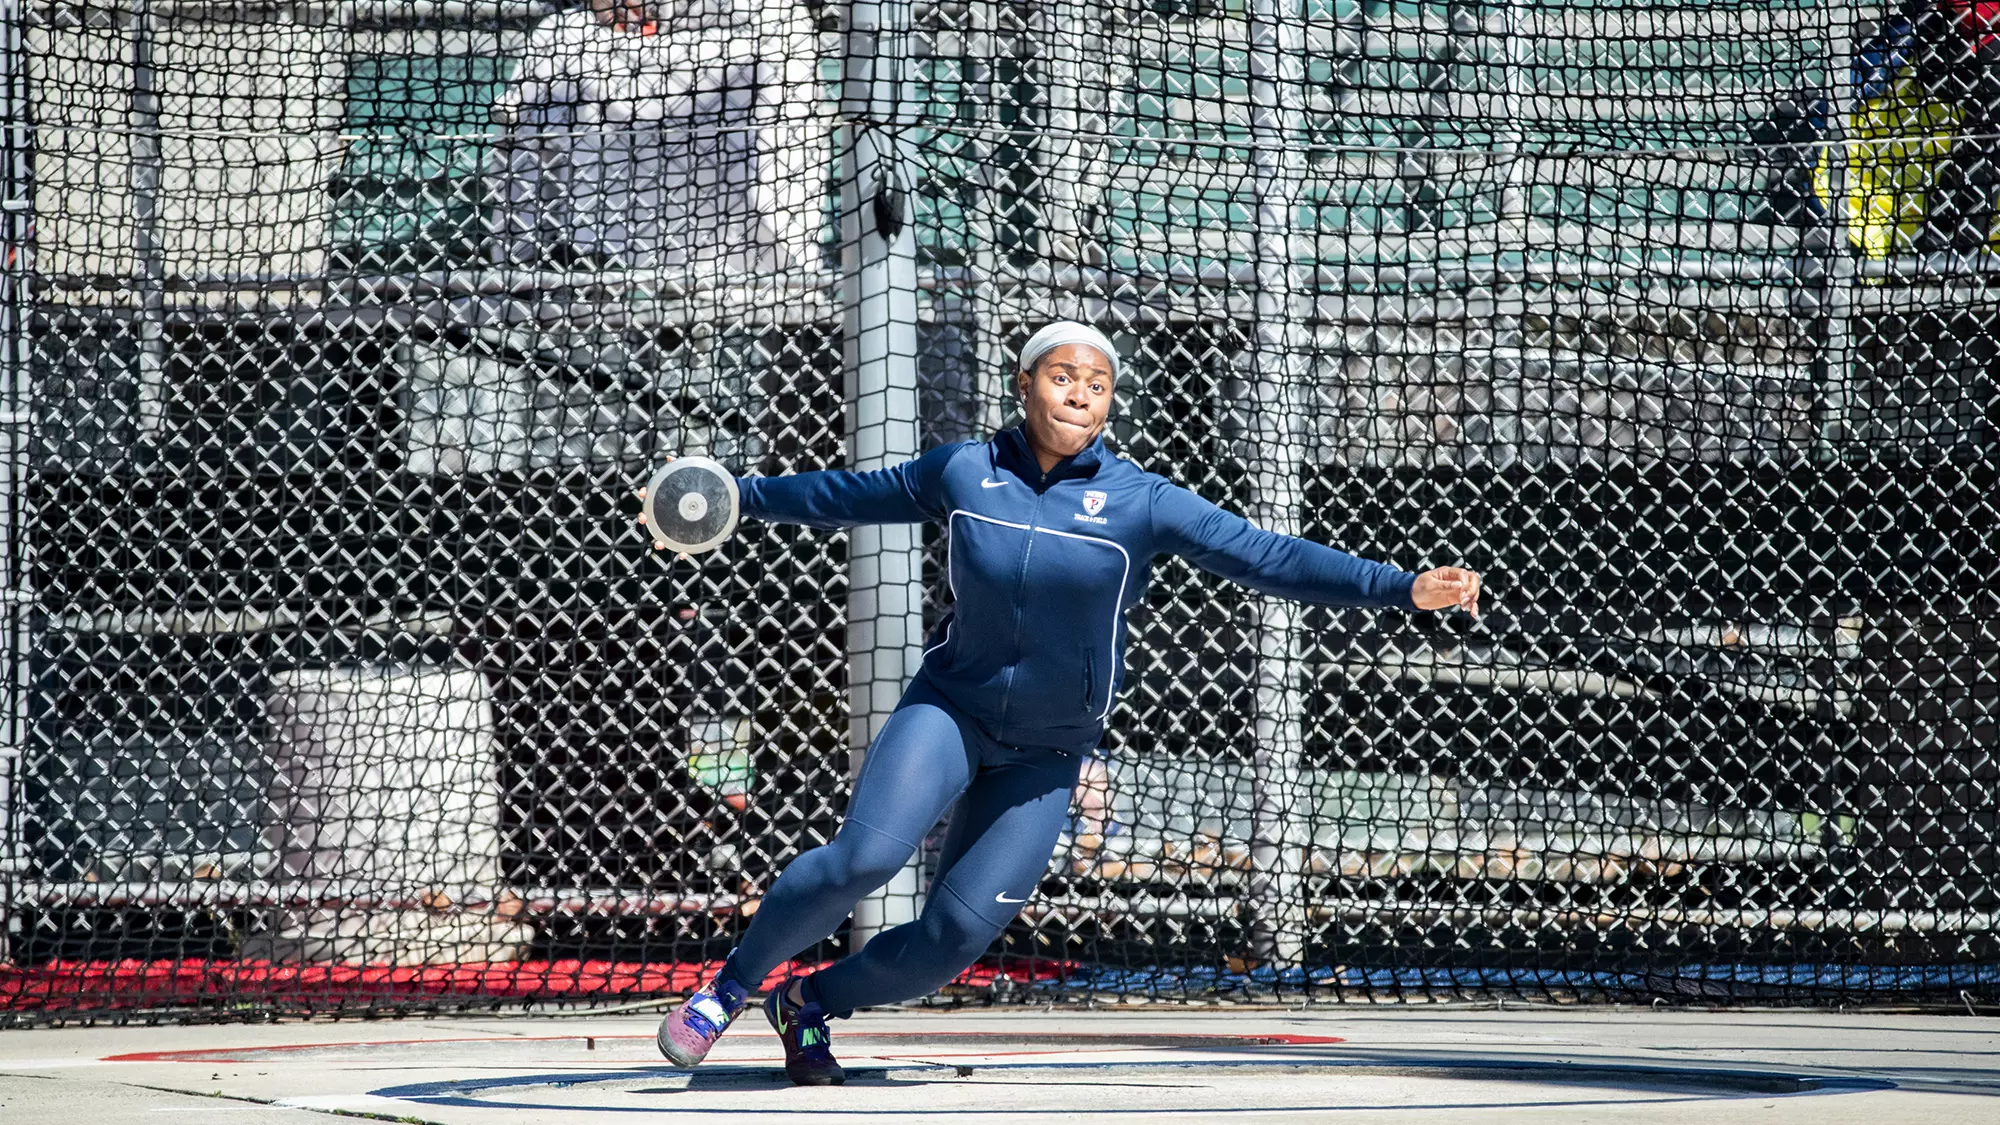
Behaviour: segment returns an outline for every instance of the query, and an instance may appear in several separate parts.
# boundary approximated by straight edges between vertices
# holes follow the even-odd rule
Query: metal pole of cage
[[[1300,533],[1307,357],[1291,298],[1298,287],[1293,249],[1295,218],[1303,182],[1300,92],[1304,49],[1297,0],[1252,0],[1248,13],[1256,291],[1251,376],[1255,468],[1249,518],[1267,530],[1288,535]],[[1265,964],[1294,965],[1303,957],[1307,925],[1303,877],[1310,813],[1303,773],[1303,659],[1295,604],[1281,598],[1262,598],[1257,621],[1249,937],[1253,956]]]
[[[1854,77],[1855,39],[1859,31],[1858,10],[1854,5],[1837,5],[1829,10],[1828,43],[1827,147],[1821,151],[1827,163],[1828,200],[1826,222],[1807,236],[1825,239],[1825,245],[1815,247],[1829,262],[1818,295],[1824,326],[1816,372],[1819,385],[1818,455],[1824,460],[1838,460],[1847,433],[1850,385],[1854,374],[1851,321],[1857,262],[1853,249],[1848,193],[1852,190],[1853,138],[1849,122],[1864,108]]]
[[[4,633],[6,715],[0,725],[0,961],[17,941],[16,889],[26,870],[21,812],[17,807],[27,744],[30,640],[28,633],[30,601],[24,518],[30,435],[28,289],[34,202],[24,34],[25,0],[0,0],[0,102],[4,102],[4,137],[0,143],[0,291],[0,633]]]
[[[840,260],[843,310],[843,358],[849,467],[857,471],[883,470],[919,453],[917,340],[918,288],[912,203],[913,159],[902,130],[914,123],[915,101],[907,87],[906,61],[911,8],[907,0],[855,0],[850,6],[841,94]],[[849,741],[854,776],[858,779],[867,748],[886,722],[923,655],[922,530],[915,524],[855,527],[849,537],[849,585],[846,636],[851,707]],[[915,855],[888,884],[856,905],[849,948],[857,949],[877,933],[914,919],[920,909],[920,857]]]
[[[1521,0],[1511,0],[1504,9],[1499,58],[1502,100],[1505,119],[1495,136],[1496,156],[1505,174],[1499,186],[1491,260],[1496,272],[1492,291],[1497,303],[1504,295],[1519,311],[1494,318],[1487,363],[1493,403],[1522,401],[1529,368],[1524,349],[1529,338],[1526,309],[1532,288],[1527,279],[1536,264],[1531,251],[1534,227],[1524,180],[1526,85],[1529,40],[1524,25]],[[1504,280],[1510,257],[1520,273],[1519,280]],[[1481,45],[1481,56],[1490,59],[1491,45]],[[1520,454],[1516,444],[1510,455]]]
[[[154,51],[158,27],[152,0],[133,0],[131,35],[130,135],[129,139],[134,251],[137,259],[136,285],[140,311],[136,322],[138,345],[137,429],[141,435],[155,435],[164,423],[167,397],[165,352],[165,251],[160,222],[161,194],[164,165]]]
[[[970,274],[967,284],[975,318],[975,385],[980,403],[976,431],[982,437],[998,431],[1006,423],[1014,398],[1014,382],[1005,351],[1004,303],[1001,299],[1001,207],[1005,197],[1004,180],[1009,173],[997,160],[1003,145],[984,127],[967,139],[975,163],[973,197],[967,223]],[[1002,121],[1001,106],[1010,93],[1000,71],[1002,34],[999,6],[1008,0],[981,0],[968,6],[972,47],[967,53],[965,78],[976,100],[979,124],[989,127]]]

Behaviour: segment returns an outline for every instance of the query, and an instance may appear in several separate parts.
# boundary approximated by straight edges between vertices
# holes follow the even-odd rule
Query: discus
[[[656,550],[673,550],[687,555],[713,550],[731,536],[739,519],[739,496],[734,477],[723,465],[707,457],[693,456],[671,460],[654,474],[642,494],[642,523],[651,536]]]

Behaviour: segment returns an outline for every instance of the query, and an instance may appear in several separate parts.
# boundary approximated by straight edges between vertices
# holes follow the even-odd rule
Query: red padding
[[[259,961],[180,960],[58,961],[27,969],[0,967],[0,1010],[129,1009],[218,1002],[287,1003],[299,1006],[352,1006],[376,1000],[409,1000],[450,996],[531,999],[686,993],[706,982],[721,963],[644,963],[566,960],[414,967],[282,964]],[[1017,981],[1057,979],[1075,964],[1005,958],[985,960],[964,971],[954,984],[987,989],[1001,978]],[[814,971],[825,963],[793,963],[781,966],[765,981],[765,989],[776,987],[789,973]]]

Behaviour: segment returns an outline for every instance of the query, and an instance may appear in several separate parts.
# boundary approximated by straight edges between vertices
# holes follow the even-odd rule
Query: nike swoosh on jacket
[[[941,446],[907,462],[874,472],[829,471],[738,479],[743,515],[831,529],[869,524],[939,522],[949,531],[948,578],[954,607],[927,639],[921,675],[1004,744],[1081,752],[1096,746],[1123,678],[1127,611],[1143,597],[1154,558],[1176,554],[1211,572],[1259,592],[1308,603],[1412,610],[1413,573],[1260,527],[1110,453],[1102,439],[1043,473],[1018,427],[986,441]],[[1019,488],[982,487],[987,480],[1021,484]]]

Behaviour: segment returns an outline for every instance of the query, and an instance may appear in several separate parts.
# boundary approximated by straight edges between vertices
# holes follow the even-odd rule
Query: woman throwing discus
[[[1097,746],[1123,677],[1127,610],[1141,599],[1154,557],[1172,554],[1256,591],[1309,603],[1415,610],[1478,609],[1479,575],[1453,566],[1416,574],[1261,529],[1108,451],[1102,437],[1119,371],[1116,353],[1099,331],[1063,321],[1036,332],[1020,352],[1017,381],[1025,422],[990,440],[941,446],[903,464],[875,472],[824,471],[736,481],[744,517],[829,528],[936,520],[947,528],[953,611],[927,640],[921,668],[868,752],[836,838],[797,857],[778,878],[717,976],[663,1021],[657,1039],[663,1054],[680,1067],[698,1064],[775,968],[833,932],[861,898],[889,882],[955,801],[958,805],[920,918],[877,935],[860,950],[816,974],[790,977],[763,1004],[785,1047],[787,1074],[799,1085],[838,1084],[845,1077],[831,1050],[827,1018],[927,995],[971,965],[1027,901],[1048,865],[1083,759]]]

